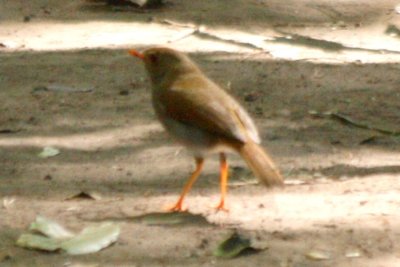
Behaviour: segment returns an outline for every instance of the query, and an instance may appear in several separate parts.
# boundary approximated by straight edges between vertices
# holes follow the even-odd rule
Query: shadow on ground
[[[269,1],[245,1],[241,0],[229,1],[175,1],[171,0],[159,9],[139,9],[107,6],[103,1],[75,1],[68,5],[60,1],[49,2],[45,5],[33,2],[29,5],[10,3],[4,3],[2,8],[7,11],[1,19],[5,21],[13,21],[22,22],[24,18],[15,16],[15,14],[25,13],[25,19],[29,17],[28,23],[39,17],[47,20],[64,21],[75,21],[79,22],[99,20],[108,21],[135,21],[146,22],[154,20],[171,20],[188,23],[193,23],[216,27],[230,27],[248,30],[252,27],[262,29],[267,26],[302,26],[310,24],[314,25],[350,23],[355,25],[366,24],[380,20],[398,2],[394,1],[387,1],[371,4],[371,1],[357,1],[351,0],[341,1],[340,5],[330,1],[298,1],[294,0],[282,2],[277,0]]]
[[[9,134],[0,134],[0,156],[3,166],[1,171],[2,179],[8,182],[10,192],[38,195],[28,189],[37,182],[42,185],[46,185],[42,178],[48,175],[65,178],[56,181],[60,185],[51,187],[53,194],[81,180],[89,180],[95,184],[111,184],[121,179],[119,187],[123,190],[125,181],[131,180],[145,188],[156,187],[160,184],[169,189],[179,189],[191,169],[192,159],[187,153],[182,154],[157,124],[150,102],[149,84],[142,66],[123,50],[82,50],[84,51],[34,52],[24,52],[1,54],[2,60],[0,68],[5,78],[0,80],[0,97],[5,101],[1,108],[1,130],[11,130]],[[397,153],[399,146],[396,138],[386,138],[384,142],[365,144],[365,140],[378,135],[375,131],[362,129],[325,118],[314,118],[308,111],[339,111],[357,120],[381,127],[396,128],[400,121],[398,114],[400,96],[397,92],[398,74],[397,64],[319,64],[302,61],[280,61],[264,60],[223,53],[191,55],[213,79],[230,90],[245,106],[254,117],[259,127],[265,145],[280,164],[284,173],[292,173],[310,163],[309,156],[318,156],[323,167],[305,167],[311,170],[320,170],[325,176],[363,176],[375,174],[398,173],[398,167],[382,162],[382,166],[364,167],[353,166],[331,158],[341,157],[345,154],[371,150],[390,155]],[[34,92],[35,87],[50,84],[60,84],[78,88],[89,85],[95,89],[90,93]],[[42,147],[48,145],[60,147],[62,151],[59,156],[45,160],[36,157]],[[209,186],[217,175],[218,168],[212,159],[211,169],[200,182],[200,186]],[[234,157],[234,164],[243,164]],[[288,164],[294,160],[298,161],[296,165]],[[47,190],[41,189],[39,195]]]

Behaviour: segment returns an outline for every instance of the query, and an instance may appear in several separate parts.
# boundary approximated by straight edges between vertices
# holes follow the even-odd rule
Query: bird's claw
[[[172,212],[183,212],[187,211],[187,207],[183,207],[182,203],[179,202],[175,204],[175,205],[167,207],[166,210]]]
[[[221,200],[219,204],[216,206],[215,207],[216,211],[218,212],[220,211],[229,212],[229,209],[225,207],[225,204],[223,200]]]

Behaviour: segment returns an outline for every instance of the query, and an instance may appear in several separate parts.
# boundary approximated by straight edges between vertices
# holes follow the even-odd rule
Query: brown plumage
[[[225,152],[234,151],[240,154],[258,179],[266,186],[283,186],[283,179],[272,160],[259,144],[260,140],[257,130],[251,118],[235,99],[204,75],[200,69],[184,54],[171,49],[158,47],[145,50],[141,53],[135,50],[129,50],[130,54],[143,60],[152,83],[152,100],[157,116],[169,134],[192,151],[196,160],[197,167],[185,187],[178,201],[171,210],[178,211],[182,210],[183,199],[201,172],[205,155],[214,152],[220,153],[221,171],[220,177],[221,183],[221,200],[217,208],[225,209],[226,186],[228,177],[228,167]]]

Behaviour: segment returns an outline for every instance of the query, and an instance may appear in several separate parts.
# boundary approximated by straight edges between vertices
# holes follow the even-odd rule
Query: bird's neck
[[[157,73],[157,75],[151,75],[151,79],[153,84],[156,88],[167,88],[169,87],[178,80],[183,77],[185,77],[195,75],[202,72],[195,66],[191,66],[190,65],[186,66],[180,66],[176,68],[170,68],[166,71]]]

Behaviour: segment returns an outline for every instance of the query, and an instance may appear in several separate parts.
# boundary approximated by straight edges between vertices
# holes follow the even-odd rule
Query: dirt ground
[[[281,267],[332,266],[388,267],[400,266],[400,185],[399,181],[400,121],[400,40],[395,26],[400,24],[400,16],[395,9],[396,1],[349,0],[223,1],[170,0],[162,8],[144,9],[105,6],[101,1],[59,1],[32,0],[28,1],[0,1],[0,221],[0,266],[277,266]],[[150,102],[149,85],[142,64],[127,54],[127,48],[141,48],[152,45],[166,45],[189,53],[207,74],[237,97],[253,116],[259,128],[264,144],[281,168],[288,184],[282,189],[268,190],[257,184],[241,159],[235,155],[229,156],[232,176],[228,199],[229,213],[214,211],[213,207],[218,201],[218,158],[209,158],[204,172],[186,200],[190,213],[203,215],[210,224],[154,225],[136,221],[131,217],[160,211],[175,201],[194,164],[190,155],[170,140],[156,120]],[[115,244],[97,253],[80,256],[26,250],[15,246],[15,241],[38,215],[49,217],[74,230],[103,221],[113,221],[121,225],[121,236]],[[234,230],[262,244],[264,250],[232,259],[220,259],[213,256],[213,249]],[[37,156],[46,145],[60,149],[60,155],[45,159]],[[69,198],[83,191],[99,195],[97,200]],[[323,251],[329,259],[318,261],[306,257],[312,251]]]

